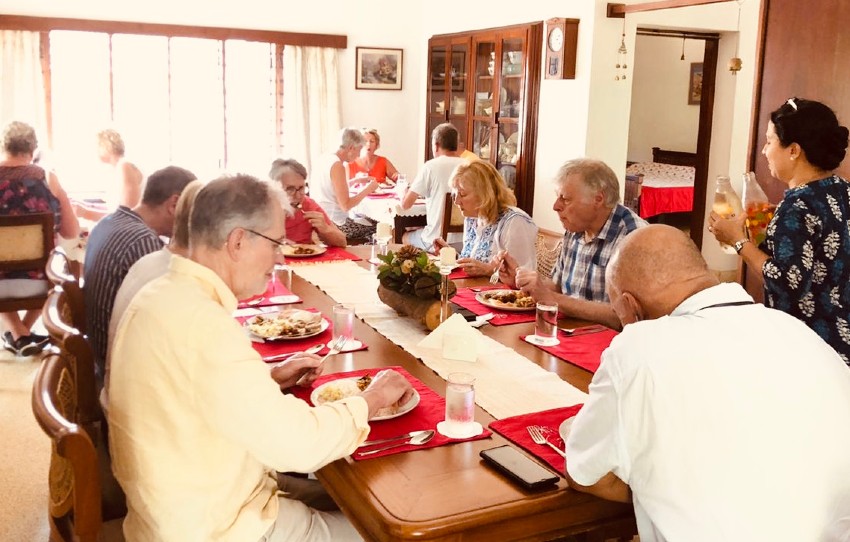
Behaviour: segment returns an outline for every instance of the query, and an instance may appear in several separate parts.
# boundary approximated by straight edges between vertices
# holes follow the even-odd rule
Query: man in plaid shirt
[[[500,273],[503,282],[517,286],[540,302],[557,304],[561,313],[568,316],[598,322],[615,329],[620,329],[621,325],[611,306],[605,290],[605,267],[621,241],[627,234],[647,224],[638,215],[620,203],[619,182],[613,170],[602,161],[585,158],[569,160],[559,168],[554,181],[556,188],[556,199],[553,207],[566,231],[561,252],[555,264],[551,280],[539,275],[536,270],[517,268],[515,260],[506,254]]]

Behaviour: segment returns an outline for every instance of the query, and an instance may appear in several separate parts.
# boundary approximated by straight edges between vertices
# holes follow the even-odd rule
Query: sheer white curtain
[[[341,122],[338,68],[338,51],[334,48],[300,47],[286,45],[283,52],[284,88],[284,98],[282,135],[283,153],[302,162],[311,173],[312,163],[319,155],[336,149]]]
[[[0,121],[3,125],[15,119],[26,122],[35,128],[43,147],[47,147],[46,115],[44,85],[40,59],[39,33],[33,32],[2,30],[0,34]]]

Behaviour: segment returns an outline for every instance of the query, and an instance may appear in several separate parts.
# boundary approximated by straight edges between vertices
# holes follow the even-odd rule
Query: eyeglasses
[[[283,247],[287,246],[287,242],[282,242],[274,239],[248,228],[242,228],[246,231],[260,237],[265,239],[274,244],[276,252],[281,253],[279,254],[284,254]]]
[[[302,186],[297,188],[295,187],[288,186],[284,188],[284,190],[287,194],[291,196],[302,192],[306,192],[307,186],[306,184]]]
[[[795,98],[789,98],[786,103],[789,105],[796,111],[798,110],[798,106],[795,101]]]

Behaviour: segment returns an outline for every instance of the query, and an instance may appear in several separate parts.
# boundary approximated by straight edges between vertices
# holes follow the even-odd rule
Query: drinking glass
[[[553,346],[558,344],[557,333],[558,306],[539,302],[536,305],[536,312],[535,331],[534,335],[526,337],[528,341],[541,346]]]
[[[333,317],[333,337],[334,341],[341,336],[346,337],[346,342],[350,343],[354,337],[354,321],[355,315],[353,307],[342,304],[335,304],[332,309]]]
[[[450,433],[461,434],[466,433],[474,422],[474,383],[475,379],[472,374],[461,372],[455,372],[448,375],[445,399],[446,403],[445,418],[446,428]]]
[[[283,286],[288,292],[292,292],[292,271],[289,266],[276,264],[274,267],[273,278],[273,283],[277,283]]]

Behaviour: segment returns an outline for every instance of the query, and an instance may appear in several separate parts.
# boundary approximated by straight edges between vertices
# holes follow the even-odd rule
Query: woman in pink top
[[[287,239],[296,243],[311,244],[315,242],[314,231],[318,240],[330,246],[346,247],[346,236],[329,218],[323,209],[312,199],[306,195],[307,185],[307,172],[305,166],[293,159],[277,159],[273,162],[269,175],[272,180],[278,182],[289,197],[292,208],[287,214],[285,225]]]
[[[353,179],[359,175],[361,177],[372,177],[380,183],[384,182],[388,179],[395,181],[399,173],[393,164],[385,157],[375,154],[376,150],[380,147],[380,136],[375,128],[370,129],[363,129],[365,143],[358,158],[352,162],[348,162],[348,178]]]

